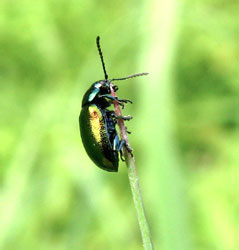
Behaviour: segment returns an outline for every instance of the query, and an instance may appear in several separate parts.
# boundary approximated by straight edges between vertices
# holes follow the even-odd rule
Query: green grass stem
[[[137,176],[135,161],[132,153],[125,147],[123,148],[123,152],[126,162],[126,164],[128,168],[128,175],[135,207],[138,221],[141,233],[143,244],[145,250],[150,250],[154,249],[151,235],[147,220],[142,196],[140,188],[138,174]],[[118,123],[120,130],[121,138],[126,141],[128,147],[131,149],[128,138],[127,133],[127,129],[122,119],[118,119]],[[116,115],[121,116],[122,116],[121,110],[117,101],[114,101],[114,104]],[[113,96],[117,96],[116,95],[111,85],[111,92]]]

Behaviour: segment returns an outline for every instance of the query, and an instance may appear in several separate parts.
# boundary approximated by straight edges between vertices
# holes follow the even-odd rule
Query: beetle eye
[[[108,94],[110,94],[111,90],[110,92],[110,87],[106,85],[103,85],[101,88],[101,93]]]

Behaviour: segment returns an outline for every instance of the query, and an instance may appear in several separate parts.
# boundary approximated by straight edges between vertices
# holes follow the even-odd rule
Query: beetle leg
[[[123,144],[124,146],[126,142],[124,141],[126,140],[121,140],[120,142],[118,135],[116,135],[113,142],[113,150],[114,150],[120,153],[120,157],[122,161],[125,161],[125,159],[124,159],[122,150]]]
[[[133,117],[129,115],[127,116],[121,116],[123,115],[117,116],[116,114],[115,118],[117,119],[121,119],[127,121],[131,120]]]
[[[122,108],[123,110],[124,108],[124,104],[120,101],[119,100],[117,97],[112,96],[108,94],[104,94],[102,95],[98,95],[98,97],[103,98],[107,98],[112,101],[117,101],[118,103]]]
[[[120,142],[119,140],[117,147],[117,151],[121,151],[124,145],[126,145],[126,141],[125,140],[121,140]]]
[[[128,152],[130,153],[131,157],[133,157],[133,149],[128,145],[130,144],[125,143],[125,146]]]
[[[113,111],[111,114],[112,117],[116,119],[121,119],[126,121],[127,119],[127,121],[132,119],[133,117],[129,115],[128,116],[124,116],[120,115],[121,116],[115,115],[117,114]]]
[[[133,157],[133,149],[127,144],[125,140],[123,140],[120,142],[124,141],[124,142],[122,146],[124,145],[129,153],[130,153],[131,157]],[[125,158],[123,156],[122,148],[118,151],[120,152],[120,156],[122,161],[125,161]]]
[[[127,150],[133,158],[133,152],[132,154],[133,150],[125,140],[121,140],[120,143],[120,150],[122,150],[122,147],[125,146]]]
[[[125,161],[125,158],[124,158],[122,150],[118,151],[120,152],[120,157],[123,162]]]
[[[107,98],[113,101],[117,101],[119,105],[123,106],[121,107],[124,108],[124,104],[129,103],[133,104],[132,103],[132,101],[125,99],[118,99],[118,97],[115,97],[108,94],[104,94],[102,95],[98,95],[98,97],[103,98],[101,97],[106,98]]]
[[[118,119],[122,119],[126,121],[131,120],[133,117],[129,115],[125,116],[119,115],[121,116],[117,116],[114,118]]]
[[[98,97],[103,98],[101,97],[106,98],[107,98],[111,100],[118,101],[118,98],[110,95],[111,94],[105,94],[101,95],[98,95]]]
[[[130,100],[126,99],[118,99],[118,102],[125,103],[132,103],[130,104],[134,103]]]
[[[120,140],[122,141],[119,141],[117,150],[120,154],[120,157],[122,161],[125,161],[125,157],[124,159],[122,149],[125,144],[126,146],[126,141],[124,140]]]
[[[117,99],[118,104],[122,107],[123,110],[124,108],[124,104],[131,103],[132,105],[133,102],[127,99]]]
[[[131,103],[131,104],[134,103],[130,100],[126,99],[117,99],[119,106],[120,104],[123,110],[124,108],[124,104]]]
[[[133,133],[129,131],[128,131],[126,126],[125,125],[126,132],[129,134]]]
[[[118,151],[118,149],[119,145],[118,147],[120,140],[119,142],[119,138],[117,134],[114,138],[113,143],[113,149],[114,151]]]
[[[120,153],[120,156],[122,161],[125,161],[125,159],[124,159],[122,150],[123,146],[125,146],[127,150],[133,158],[133,149],[128,145],[130,144],[127,144],[125,140],[121,140],[120,142],[119,140],[117,151],[121,152]]]

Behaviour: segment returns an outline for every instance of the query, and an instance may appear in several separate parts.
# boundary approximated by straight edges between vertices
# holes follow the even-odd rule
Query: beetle
[[[100,37],[98,36],[96,40],[98,51],[100,56],[105,78],[104,80],[100,80],[93,83],[83,96],[81,114],[80,112],[79,121],[80,131],[83,144],[88,155],[95,164],[100,168],[107,171],[114,172],[118,172],[119,156],[118,158],[120,152],[121,159],[124,160],[122,156],[122,147],[125,145],[128,150],[130,150],[125,141],[126,140],[120,140],[116,128],[117,119],[130,120],[132,116],[117,116],[115,112],[108,109],[111,105],[113,101],[117,101],[119,105],[123,106],[127,103],[132,103],[130,100],[120,99],[111,95],[111,86],[116,92],[119,88],[111,81],[123,80],[147,74],[145,73],[136,74],[121,78],[109,79],[106,70],[100,45]]]

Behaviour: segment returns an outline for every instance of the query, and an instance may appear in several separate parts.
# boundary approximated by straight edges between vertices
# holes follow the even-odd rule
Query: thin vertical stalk
[[[128,175],[132,193],[138,221],[141,233],[143,244],[145,250],[152,250],[153,248],[153,244],[151,235],[147,220],[143,202],[143,200],[140,188],[138,174],[137,176],[135,161],[133,155],[124,146],[123,151],[123,153],[125,157],[127,168],[128,166]],[[121,138],[126,141],[127,144],[130,149],[129,139],[128,141],[128,139],[126,125],[125,127],[124,122],[122,119],[118,119],[118,123],[120,130]],[[121,116],[122,114],[121,110],[117,101],[114,101],[115,112],[117,116]],[[116,95],[112,87],[113,85],[112,83],[111,88],[111,92],[112,96],[116,97]]]

